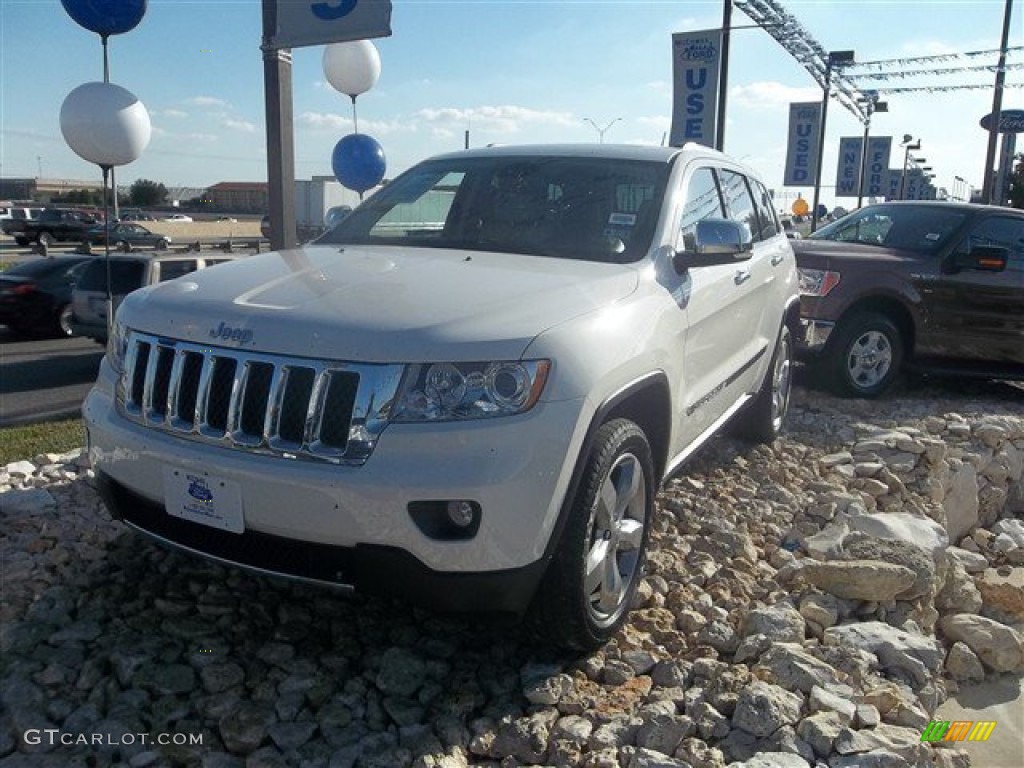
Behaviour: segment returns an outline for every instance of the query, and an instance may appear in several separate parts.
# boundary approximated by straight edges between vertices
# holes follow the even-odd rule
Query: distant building
[[[269,201],[268,184],[264,182],[221,182],[206,189],[203,198],[203,203],[218,211],[245,213],[263,213],[268,209]]]
[[[100,180],[91,181],[66,179],[30,178],[0,178],[0,199],[13,200],[34,201],[44,203],[51,202],[55,197],[77,190],[102,191],[103,186]]]

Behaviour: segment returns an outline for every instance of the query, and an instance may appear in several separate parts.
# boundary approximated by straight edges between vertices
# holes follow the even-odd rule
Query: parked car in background
[[[164,218],[164,222],[175,223],[189,223],[193,222],[193,218],[185,214],[179,214],[172,214]]]
[[[84,405],[97,486],[115,518],[189,552],[280,575],[404,597],[436,608],[523,614],[546,642],[579,649],[598,648],[626,622],[643,575],[659,485],[726,424],[745,439],[771,442],[783,427],[790,395],[792,334],[799,322],[796,264],[764,183],[743,164],[693,143],[679,148],[590,145],[490,147],[425,160],[383,187],[312,245],[254,256],[188,277],[188,284],[154,285],[129,295],[119,308],[97,382]]]
[[[49,246],[56,242],[86,242],[88,230],[103,223],[102,215],[80,209],[45,208],[35,220],[27,220],[20,233],[14,237],[18,245],[27,245],[34,242],[44,246]]]
[[[0,229],[4,234],[15,237],[22,236],[27,223],[38,218],[44,208],[38,207],[13,206],[4,207],[0,213]]]
[[[129,212],[124,214],[120,217],[120,221],[125,222],[152,221],[156,221],[155,217],[147,213],[139,212]]]
[[[110,227],[110,239],[111,247],[124,252],[128,252],[138,248],[153,248],[160,251],[167,250],[172,240],[169,236],[154,232],[141,225],[131,222],[121,222]],[[88,240],[91,244],[104,245],[107,237],[107,232],[105,226],[98,226],[89,230],[87,234]]]
[[[0,322],[20,334],[46,334],[72,336],[71,319],[71,298],[72,286],[80,277],[91,256],[62,255],[50,258],[38,259],[13,265],[0,273]]]
[[[864,207],[794,243],[801,281],[801,311],[805,332],[800,351],[824,368],[835,389],[844,395],[870,397],[883,393],[904,366],[950,374],[1024,379],[1024,211],[1001,207],[941,202],[894,202]]]
[[[112,254],[109,261],[111,293],[115,311],[127,294],[144,286],[165,282],[201,269],[232,260],[237,257],[228,254],[206,257],[193,253],[174,254],[134,253],[130,254]],[[107,259],[101,256],[93,258],[83,271],[71,294],[72,312],[71,325],[76,334],[89,337],[101,343],[107,343]]]

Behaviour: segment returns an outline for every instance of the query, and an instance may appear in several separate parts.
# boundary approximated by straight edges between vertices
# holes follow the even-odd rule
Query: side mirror
[[[990,272],[1001,272],[1005,270],[1008,262],[1009,254],[1009,249],[1003,246],[985,245],[975,245],[966,253],[960,252],[953,254],[950,265],[953,271],[972,270]]]
[[[752,254],[753,242],[751,232],[746,225],[727,219],[709,218],[698,222],[694,232],[692,244],[687,241],[685,250],[676,252],[673,257],[673,264],[677,272],[681,274],[690,268],[738,263],[749,260]]]

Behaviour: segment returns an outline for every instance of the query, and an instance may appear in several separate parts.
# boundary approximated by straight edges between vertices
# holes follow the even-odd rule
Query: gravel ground
[[[617,638],[595,654],[574,657],[539,645],[512,626],[434,615],[403,605],[255,576],[159,548],[111,520],[95,494],[85,456],[40,456],[0,468],[0,553],[2,560],[0,703],[0,766],[146,766],[376,768],[545,765],[595,768],[968,766],[966,752],[920,741],[935,708],[960,684],[1024,673],[1024,390],[1004,383],[906,385],[878,402],[837,400],[813,388],[798,388],[788,433],[771,447],[750,447],[725,437],[711,442],[661,494],[648,571],[632,621]]]

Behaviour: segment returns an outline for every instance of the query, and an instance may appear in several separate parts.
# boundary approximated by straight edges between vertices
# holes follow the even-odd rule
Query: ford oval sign
[[[1018,109],[1013,109],[1009,110],[1002,110],[999,114],[999,118],[997,131],[1000,133],[1019,133],[1024,132],[1024,110]],[[994,113],[990,113],[982,118],[980,122],[981,127],[987,131],[991,131]]]

